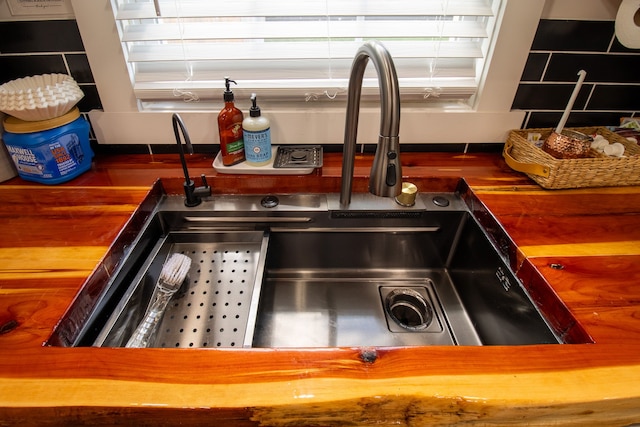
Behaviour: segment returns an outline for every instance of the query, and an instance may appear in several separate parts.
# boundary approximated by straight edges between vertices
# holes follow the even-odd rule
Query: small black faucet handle
[[[198,200],[198,205],[200,202],[200,198],[209,196],[212,194],[211,187],[208,185],[205,174],[201,174],[201,176],[202,186],[197,187],[193,190],[193,194]]]
[[[208,184],[207,181],[205,174],[201,174],[201,178],[202,184],[203,187],[211,189],[210,188]]]

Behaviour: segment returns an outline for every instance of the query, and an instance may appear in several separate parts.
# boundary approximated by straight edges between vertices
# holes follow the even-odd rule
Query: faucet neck
[[[183,121],[179,114],[175,113],[172,116],[172,120],[173,128],[178,148],[181,163],[185,179],[185,184],[191,181],[189,174],[188,169],[186,162],[184,151],[181,141],[180,134],[180,130],[181,132],[186,146],[189,154],[193,154],[193,148],[187,131]]]
[[[172,120],[173,128],[177,144],[185,180],[183,185],[185,194],[185,206],[192,207],[199,205],[202,197],[211,195],[211,188],[207,183],[206,178],[204,174],[200,175],[203,185],[197,188],[194,182],[190,177],[180,136],[180,130],[185,141],[185,144],[189,153],[193,155],[193,148],[186,128],[179,114],[175,113],[172,116]]]
[[[400,104],[399,86],[396,70],[391,56],[384,46],[378,42],[373,41],[363,44],[356,54],[353,62],[349,81],[343,155],[342,182],[340,200],[342,205],[350,204],[353,175],[362,84],[364,72],[369,59],[373,62],[377,72],[380,91],[380,101],[381,107],[379,140],[371,171],[369,187],[370,192],[380,196],[393,197],[400,194],[402,176],[400,160],[399,142]]]

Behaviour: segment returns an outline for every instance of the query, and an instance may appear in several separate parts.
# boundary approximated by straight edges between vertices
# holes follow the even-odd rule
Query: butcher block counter
[[[90,171],[69,182],[55,186],[36,185],[15,177],[0,186],[0,425],[66,425],[357,426],[494,425],[627,425],[640,422],[640,187],[544,190],[525,176],[510,170],[498,154],[403,153],[403,174],[425,192],[462,176],[476,197],[501,224],[517,249],[512,266],[521,280],[554,291],[591,339],[591,343],[555,345],[505,346],[435,346],[395,348],[261,349],[172,349],[74,348],[52,345],[49,338],[94,269],[113,261],[105,258],[121,231],[160,177],[168,191],[181,192],[181,170],[178,155],[122,155],[97,157]],[[215,193],[258,193],[339,192],[342,155],[326,152],[323,167],[305,176],[259,176],[216,174],[211,156],[195,155],[188,158],[192,178],[205,173]],[[356,161],[354,191],[365,191],[372,156],[362,154]]]

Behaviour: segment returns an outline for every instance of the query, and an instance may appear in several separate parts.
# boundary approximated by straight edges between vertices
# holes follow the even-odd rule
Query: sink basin
[[[50,345],[123,347],[142,318],[166,258],[175,251],[191,256],[193,263],[187,279],[171,301],[155,334],[153,347],[180,348],[264,348],[378,346],[558,344],[568,342],[588,342],[588,336],[573,333],[571,341],[566,340],[566,328],[579,326],[559,300],[553,302],[562,320],[546,318],[509,267],[508,257],[495,247],[490,236],[472,214],[460,192],[421,194],[414,207],[400,207],[392,199],[356,194],[348,209],[341,209],[337,194],[213,196],[195,208],[185,208],[181,196],[162,196],[108,279],[89,278],[94,296],[88,308],[87,298],[79,296],[50,339]]]
[[[419,345],[455,345],[558,343],[557,339],[520,287],[505,291],[497,273],[504,275],[508,270],[495,253],[479,262],[474,262],[474,253],[485,254],[492,248],[469,215],[450,212],[443,216],[416,220],[417,225],[408,229],[383,227],[358,231],[323,230],[317,231],[278,231],[271,234],[253,344],[257,347],[396,346]],[[393,304],[385,300],[392,291],[403,295],[400,314],[393,316]],[[420,321],[425,315],[430,318],[428,322]],[[518,282],[511,275],[512,284]]]

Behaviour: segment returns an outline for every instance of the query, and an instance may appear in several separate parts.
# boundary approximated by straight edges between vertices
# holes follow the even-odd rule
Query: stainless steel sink
[[[452,234],[461,218],[453,214],[449,225],[432,225],[390,228],[380,227],[368,228],[358,231],[343,231],[339,229],[281,230],[271,233],[266,262],[265,275],[253,342],[255,347],[395,346],[412,345],[445,345],[462,344],[477,345],[481,343],[443,266],[447,257],[447,248],[438,239],[448,240],[446,234]],[[405,298],[395,302],[386,300],[391,292],[401,293]]]
[[[127,250],[113,275],[101,285],[89,310],[85,299],[78,297],[69,312],[87,314],[65,316],[49,343],[74,346],[123,346],[142,317],[166,257],[173,252],[187,253],[193,261],[187,280],[169,306],[156,333],[154,346],[171,348],[234,347],[297,347],[562,344],[564,325],[545,319],[509,266],[506,257],[494,244],[458,192],[421,194],[414,207],[400,207],[390,199],[356,193],[348,209],[341,209],[337,194],[217,196],[206,198],[199,207],[185,209],[182,196],[163,196]]]
[[[458,345],[553,343],[559,342],[472,217],[464,211],[432,212],[421,218],[402,219],[404,226],[347,228],[277,229],[271,233],[253,344],[257,347],[284,347]],[[394,316],[387,300],[389,293],[402,294],[399,305],[400,315]],[[420,319],[428,315],[431,319],[426,325]],[[510,281],[509,289],[504,288],[505,281]]]

